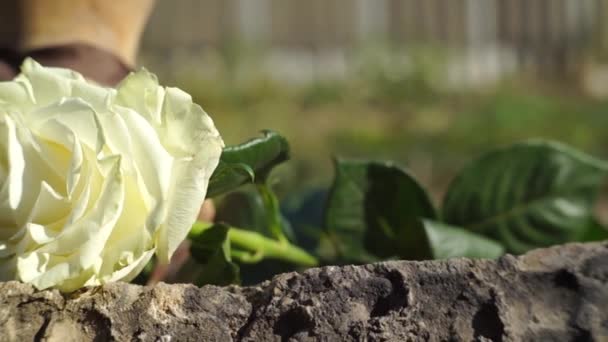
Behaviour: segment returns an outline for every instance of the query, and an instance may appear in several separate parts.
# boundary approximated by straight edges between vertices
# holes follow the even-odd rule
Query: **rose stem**
[[[316,266],[319,264],[318,260],[303,249],[291,244],[287,241],[278,241],[264,236],[256,232],[234,227],[229,227],[228,234],[228,238],[232,246],[236,246],[251,252],[251,253],[235,250],[230,254],[243,262],[256,262],[264,257],[283,260],[296,264],[309,267]],[[193,226],[190,235],[195,236],[199,234],[204,230],[212,226],[214,224],[198,221]]]

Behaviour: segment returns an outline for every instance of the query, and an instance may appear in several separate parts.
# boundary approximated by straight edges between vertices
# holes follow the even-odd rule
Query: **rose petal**
[[[79,74],[65,69],[46,68],[29,59],[23,63],[22,72],[14,81],[0,84],[0,178],[5,180],[0,186],[0,277],[16,278],[32,284],[39,289],[54,287],[64,291],[71,291],[86,285],[97,285],[112,281],[133,279],[143,268],[155,252],[164,263],[168,261],[179,244],[186,236],[204,199],[209,179],[219,161],[223,143],[209,116],[185,93],[175,88],[162,89],[154,75],[144,70],[129,75],[116,90],[89,83]]]
[[[129,74],[117,87],[116,104],[133,110],[139,113],[151,123],[157,125],[161,123],[161,110],[164,96],[164,89],[158,85],[158,78],[144,69],[143,69],[137,72]]]
[[[198,214],[205,197],[209,178],[217,166],[221,152],[221,142],[210,138],[208,143],[191,160],[185,159],[178,160],[174,166],[173,175],[175,184],[174,191],[169,199],[167,217],[158,234],[156,239],[158,257],[161,262],[168,263],[172,254],[187,235]]]
[[[56,102],[63,97],[70,97],[72,88],[72,81],[85,82],[84,78],[79,74],[73,71],[67,69],[43,67],[32,59],[28,58],[23,63],[21,69],[23,75],[30,82],[35,101],[38,106],[44,106]]]
[[[150,260],[155,252],[154,248],[144,252],[141,256],[132,262],[128,265],[120,269],[113,273],[107,278],[103,279],[103,283],[118,281],[130,281],[136,277],[143,269]]]
[[[193,104],[190,95],[176,88],[167,88],[165,100],[163,105],[162,118],[163,122],[160,133],[160,137],[165,147],[175,155],[184,156],[191,156],[212,139],[217,141],[223,148],[223,142],[212,120],[200,106]],[[212,145],[215,149],[216,144]]]

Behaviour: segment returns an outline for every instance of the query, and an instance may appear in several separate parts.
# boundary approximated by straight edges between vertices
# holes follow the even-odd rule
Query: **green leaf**
[[[324,224],[324,217],[329,189],[328,187],[308,187],[304,189],[290,194],[282,200],[281,207],[286,219],[293,228],[293,240],[290,236],[290,241],[296,241],[298,245],[308,250],[316,250],[321,253],[321,239],[327,236],[326,231],[323,230]],[[330,255],[335,255],[333,249],[323,254]],[[336,258],[327,258],[328,261]],[[327,245],[331,248],[331,243]]]
[[[599,241],[608,240],[608,229],[605,227],[594,218],[590,222],[584,235],[580,240],[582,242],[586,242]]]
[[[196,261],[201,264],[202,270],[201,275],[197,280],[197,285],[213,284],[214,285],[228,285],[240,282],[239,275],[239,267],[231,261],[230,248],[230,242],[228,238],[229,227],[222,224],[216,224],[209,227],[205,227],[195,224],[189,235],[191,242],[191,254]]]
[[[231,193],[221,199],[218,205],[216,219],[217,221],[224,222],[234,227],[241,227],[244,229],[256,231],[266,236],[276,237],[275,233],[272,229],[276,224],[275,220],[279,220],[279,228],[293,241],[294,234],[287,220],[283,218],[278,207],[270,207],[266,204],[258,187],[263,185],[259,185],[253,190],[248,187],[242,189]],[[265,191],[271,191],[269,188]]]
[[[492,152],[474,161],[463,170],[450,186],[444,201],[443,210],[443,219],[447,223],[465,228],[470,231],[481,234],[502,242],[509,252],[522,253],[534,248],[580,240],[584,235],[592,214],[593,203],[605,175],[606,165],[600,161],[564,145],[555,142],[531,141]]]
[[[225,222],[231,226],[238,227],[244,227],[249,230],[257,231],[265,235],[269,235],[267,220],[264,204],[258,192],[248,187],[244,187],[236,191],[232,192],[222,198],[217,204],[216,221]]]
[[[283,230],[290,230],[291,228],[288,222],[284,218],[281,213],[278,198],[272,190],[270,186],[265,183],[257,184],[257,189],[263,203],[267,219],[267,224],[272,237],[277,239],[280,241],[287,241],[287,238]]]
[[[226,193],[233,190],[242,185],[249,182],[264,183],[270,172],[275,166],[289,159],[289,146],[285,138],[274,132],[270,131],[264,131],[262,137],[255,138],[245,143],[236,146],[224,148],[219,163],[210,180],[207,195],[208,197],[212,197]]]
[[[375,162],[337,160],[336,165],[336,176],[330,192],[326,214],[326,228],[328,236],[336,249],[339,256],[347,261],[366,262],[393,257],[409,259],[426,259],[432,254],[425,233],[418,222],[419,218],[436,218],[435,210],[427,194],[414,178],[400,168],[389,163]]]
[[[232,164],[224,162],[221,159],[209,182],[209,185],[207,193],[207,197],[214,197],[231,191],[243,184],[254,181],[255,175],[253,169],[249,166],[245,164],[239,163]]]
[[[470,232],[464,229],[450,226],[440,222],[428,220],[420,220],[423,226],[429,241],[434,259],[444,259],[456,257],[481,258],[496,258],[504,254],[505,250],[503,246],[497,242],[479,235]]]

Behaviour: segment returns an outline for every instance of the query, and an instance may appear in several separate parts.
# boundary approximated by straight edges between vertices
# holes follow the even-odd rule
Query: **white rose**
[[[120,280],[129,281],[138,274],[155,253],[161,262],[167,262],[178,245],[186,236],[204,199],[209,179],[219,160],[223,142],[210,117],[180,89],[159,87],[156,77],[144,70],[131,74],[115,89],[101,87],[88,82],[79,74],[66,69],[42,67],[32,60],[26,60],[22,67],[22,74],[10,82],[0,82],[0,241],[0,280],[16,279],[32,284],[39,289],[55,287],[63,291]]]

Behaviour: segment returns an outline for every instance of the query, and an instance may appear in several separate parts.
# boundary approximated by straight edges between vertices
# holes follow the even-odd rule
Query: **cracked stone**
[[[424,262],[394,261],[367,265],[317,268],[300,273],[286,273],[253,287],[226,287],[160,284],[153,287],[116,283],[64,295],[55,290],[37,291],[28,285],[16,282],[0,283],[0,341],[338,341],[608,341],[608,242],[584,244],[571,244],[533,251],[520,257],[506,256],[496,260],[456,259]]]

